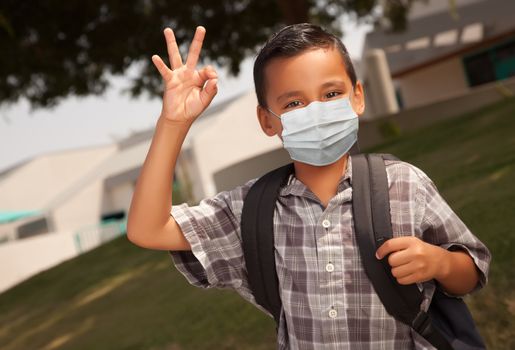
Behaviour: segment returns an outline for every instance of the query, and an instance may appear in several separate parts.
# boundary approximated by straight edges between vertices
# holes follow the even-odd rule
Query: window
[[[491,82],[508,78],[515,75],[515,40],[512,40],[490,48],[484,51],[464,57],[463,62],[468,81],[470,86],[475,86]]]

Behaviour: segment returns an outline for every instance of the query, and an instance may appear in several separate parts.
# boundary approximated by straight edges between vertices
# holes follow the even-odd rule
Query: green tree
[[[203,25],[208,29],[201,57],[229,68],[233,74],[238,74],[240,64],[244,58],[255,53],[257,47],[282,25],[309,21],[320,24],[339,34],[339,19],[343,13],[351,13],[364,20],[375,21],[379,19],[378,3],[385,3],[383,14],[395,31],[405,27],[405,16],[413,0],[188,0],[90,0],[86,1],[70,0],[1,0],[0,7],[0,103],[14,103],[20,98],[26,98],[34,108],[56,105],[62,99],[70,95],[82,96],[102,94],[109,85],[107,76],[123,74],[133,63],[139,63],[140,74],[131,81],[130,91],[133,97],[145,92],[156,96],[161,94],[161,79],[150,59],[153,53],[166,58],[162,29],[166,26],[173,28],[179,43],[189,43],[197,25]]]

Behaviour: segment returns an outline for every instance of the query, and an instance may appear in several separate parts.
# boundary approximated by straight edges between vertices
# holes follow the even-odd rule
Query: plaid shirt
[[[434,349],[429,343],[410,328],[388,314],[374,290],[362,266],[354,231],[352,209],[352,162],[349,154],[346,171],[338,183],[337,192],[325,208],[316,195],[292,174],[287,183],[280,191],[274,218],[275,255],[282,307],[277,338],[279,349]],[[192,285],[203,288],[231,288],[270,317],[274,317],[256,302],[249,287],[242,247],[240,224],[243,201],[249,188],[257,179],[253,179],[240,186],[203,200],[196,207],[184,204],[173,206],[171,212],[191,246],[191,251],[170,251],[171,258],[176,267]],[[460,247],[470,254],[478,268],[480,278],[475,290],[485,286],[491,257],[489,250],[474,236],[441,196],[434,184],[422,170],[404,161],[386,160],[393,231],[394,236],[415,236],[444,248]],[[421,307],[427,310],[435,288],[439,288],[432,280],[417,285],[424,291],[425,299]]]

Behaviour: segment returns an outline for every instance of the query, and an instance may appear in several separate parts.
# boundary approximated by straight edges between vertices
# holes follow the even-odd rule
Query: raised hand
[[[168,68],[161,58],[157,55],[152,55],[152,61],[160,73],[164,81],[163,105],[162,106],[161,117],[171,122],[186,123],[192,123],[209,105],[217,92],[217,74],[215,70],[212,66],[207,66],[199,70],[196,67],[206,30],[203,26],[198,26],[188,52],[188,56],[185,64],[183,64],[173,31],[168,27],[164,31],[171,68]]]

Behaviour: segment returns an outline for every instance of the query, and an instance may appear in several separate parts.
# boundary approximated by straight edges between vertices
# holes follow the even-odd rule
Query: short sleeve
[[[422,193],[424,209],[421,224],[421,229],[424,241],[437,245],[445,249],[452,250],[462,250],[468,253],[475,263],[479,276],[479,282],[470,293],[475,292],[486,285],[488,278],[488,274],[491,258],[491,254],[489,250],[469,229],[453,210],[441,195],[433,182],[422,170],[415,168],[420,180],[420,185],[419,189]],[[451,295],[459,297],[461,295]]]
[[[240,229],[240,221],[244,198],[250,187],[257,179],[253,179],[229,191],[223,191],[212,197],[201,200],[198,205],[190,206],[185,203],[172,206],[171,214],[179,225],[186,239],[190,243],[191,251],[168,251],[176,268],[187,280],[192,285],[202,288],[227,288],[238,289],[244,284],[246,276]]]

